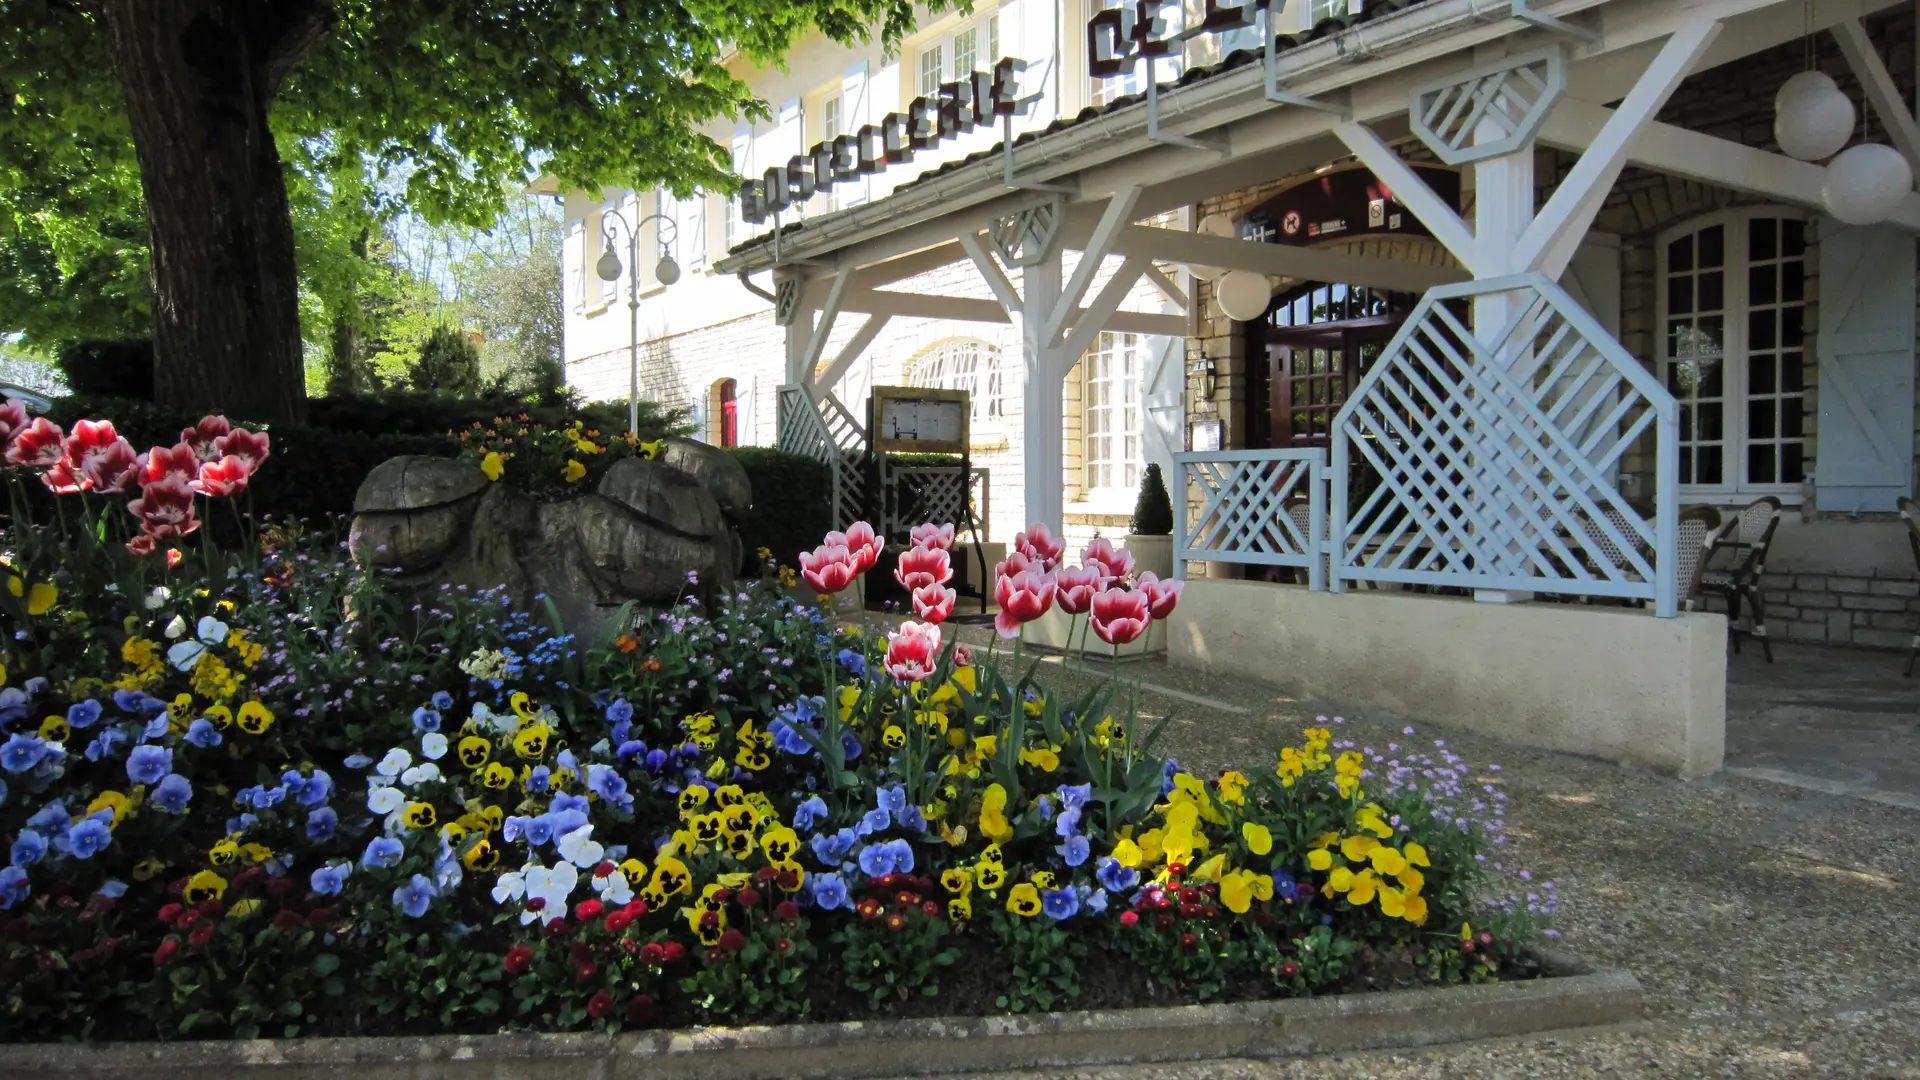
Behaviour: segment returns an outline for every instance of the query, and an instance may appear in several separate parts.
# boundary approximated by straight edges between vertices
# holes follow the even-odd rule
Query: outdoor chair
[[[1710,544],[1721,528],[1721,514],[1711,506],[1697,506],[1682,510],[1676,532],[1676,594],[1680,610],[1692,610],[1700,587],[1702,570]]]
[[[1767,663],[1773,661],[1765,620],[1765,610],[1760,580],[1763,573],[1768,546],[1781,517],[1781,502],[1770,495],[1754,501],[1728,519],[1709,544],[1705,564],[1701,571],[1700,586],[1704,593],[1721,597],[1726,601],[1730,635],[1734,652],[1740,652],[1740,632],[1738,628],[1743,604],[1750,610],[1750,636],[1760,640]]]
[[[1914,559],[1916,574],[1920,576],[1920,503],[1911,498],[1903,497],[1898,500],[1899,512],[1906,526],[1909,542]],[[1920,627],[1916,627],[1916,631],[1910,646],[1905,671],[1905,676],[1910,677],[1914,674],[1916,657],[1920,657]]]

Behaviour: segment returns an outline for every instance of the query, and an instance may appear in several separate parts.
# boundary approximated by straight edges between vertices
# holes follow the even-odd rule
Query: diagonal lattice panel
[[[1324,506],[1318,483],[1324,455],[1320,450],[1254,450],[1179,454],[1175,458],[1180,480],[1174,491],[1186,514],[1176,534],[1176,561],[1198,560],[1284,566],[1310,566],[1321,550],[1312,513],[1297,519],[1293,510],[1302,505]],[[1198,497],[1197,503],[1185,496],[1190,492]]]
[[[1421,85],[1411,92],[1410,117],[1413,133],[1445,164],[1460,165],[1512,153],[1527,145],[1565,89],[1564,60],[1557,48],[1514,58]]]
[[[1334,582],[1368,580],[1447,586],[1646,598],[1670,614],[1677,473],[1677,410],[1668,392],[1557,285],[1534,274],[1431,289],[1348,398],[1334,424],[1330,539]],[[1627,502],[1618,489],[1618,468],[1628,449],[1652,433],[1661,513],[1651,514]],[[1503,296],[1506,323],[1474,329],[1457,312],[1478,297]],[[1347,489],[1357,475],[1373,485],[1364,497],[1350,501]]]

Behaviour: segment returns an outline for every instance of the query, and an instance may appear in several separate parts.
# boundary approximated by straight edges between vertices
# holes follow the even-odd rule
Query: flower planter
[[[4,1051],[10,1072],[50,1080],[180,1080],[217,1075],[232,1080],[302,1080],[351,1075],[357,1080],[538,1080],[633,1075],[659,1080],[881,1077],[915,1074],[936,1066],[943,1072],[1056,1068],[1245,1057],[1293,1056],[1421,1046],[1635,1022],[1642,1014],[1642,989],[1629,973],[1595,971],[1570,958],[1549,952],[1542,958],[1553,979],[1216,1005],[998,1016],[643,1032],[612,1037],[588,1034],[397,1037],[80,1045],[52,1044],[9,1045]]]
[[[1173,539],[1171,535],[1155,535],[1129,534],[1124,538],[1123,548],[1134,555],[1137,572],[1153,572],[1161,581],[1173,578]]]
[[[1028,647],[1035,647],[1058,651],[1071,656],[1104,658],[1112,661],[1139,659],[1163,653],[1166,647],[1166,632],[1162,623],[1155,622],[1142,637],[1126,645],[1116,647],[1103,641],[1088,628],[1086,615],[1070,616],[1051,606],[1043,616],[1022,626],[1022,641]]]

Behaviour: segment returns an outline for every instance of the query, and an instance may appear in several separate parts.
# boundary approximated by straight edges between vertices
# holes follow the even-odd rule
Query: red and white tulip
[[[926,523],[913,526],[910,532],[911,547],[920,548],[938,548],[942,550],[951,551],[955,538],[955,527],[952,523],[940,524]]]
[[[843,544],[826,543],[809,553],[800,553],[799,560],[801,577],[818,593],[828,595],[838,593],[852,583],[859,570],[849,549]],[[829,540],[836,534],[829,533]]]
[[[219,441],[230,433],[232,427],[226,417],[219,415],[204,416],[196,425],[181,430],[180,443],[191,447],[198,458],[204,460],[217,456],[222,452],[218,446]]]
[[[912,590],[911,601],[916,615],[922,620],[931,624],[943,623],[950,615],[957,600],[957,591],[939,584],[926,584]]]
[[[1026,556],[1029,560],[1038,564],[1042,572],[1052,571],[1058,564],[1065,550],[1064,540],[1054,538],[1044,523],[1034,523],[1025,531],[1016,533],[1012,547]]]
[[[897,582],[910,592],[927,585],[945,585],[953,576],[949,552],[945,549],[934,547],[914,547],[902,553],[899,557],[894,574]]]
[[[1056,602],[1061,611],[1069,615],[1085,614],[1090,610],[1093,598],[1103,585],[1101,570],[1097,566],[1084,565],[1080,567],[1063,567],[1054,573],[1057,586]]]
[[[1137,588],[1147,595],[1151,617],[1155,620],[1163,620],[1170,616],[1184,590],[1185,581],[1175,579],[1161,581],[1156,574],[1149,571],[1141,574],[1136,584]]]
[[[924,680],[933,673],[941,649],[941,630],[936,624],[904,621],[898,631],[889,633],[884,663],[889,674],[902,681],[917,682]]]
[[[189,535],[201,525],[194,514],[193,493],[186,480],[178,476],[170,475],[144,484],[141,489],[141,497],[127,504],[129,511],[142,520],[142,530],[157,540]]]
[[[1102,587],[1124,580],[1133,572],[1135,564],[1132,553],[1123,549],[1116,550],[1104,537],[1096,536],[1082,552],[1082,567],[1094,567],[1100,572]]]
[[[1019,572],[999,577],[996,583],[995,598],[1001,609],[995,620],[996,629],[1002,637],[1010,639],[1019,636],[1021,625],[1041,617],[1051,606],[1056,589],[1053,576],[1024,570]]]
[[[12,437],[28,425],[28,416],[24,402],[17,398],[9,397],[0,402],[0,444],[5,444],[11,441]]]
[[[5,462],[12,466],[45,467],[54,465],[64,454],[64,433],[60,427],[43,416],[34,418],[23,427],[14,432],[5,453]]]
[[[192,490],[209,498],[223,498],[236,496],[245,490],[252,469],[245,460],[236,456],[225,456],[202,463],[196,478],[188,483]]]
[[[1118,587],[1108,587],[1094,597],[1090,624],[1093,632],[1110,645],[1121,646],[1135,641],[1146,631],[1151,621],[1151,610],[1148,594],[1141,590],[1131,590]]]

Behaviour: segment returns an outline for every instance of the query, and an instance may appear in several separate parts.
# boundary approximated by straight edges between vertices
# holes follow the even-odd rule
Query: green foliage
[[[845,923],[830,939],[839,954],[843,982],[866,997],[871,1008],[883,1011],[922,997],[937,997],[942,972],[954,964],[958,956],[950,946],[949,924],[939,903],[931,899],[932,882],[903,874],[867,880],[860,885],[859,921]]]
[[[1158,465],[1148,464],[1143,480],[1132,518],[1131,531],[1137,535],[1171,535],[1173,528],[1173,518],[1171,502]]]
[[[442,322],[432,330],[421,346],[417,358],[410,368],[408,380],[414,390],[464,396],[478,393],[481,383],[479,351],[462,333]]]
[[[779,564],[795,566],[799,552],[812,550],[831,527],[831,477],[826,465],[808,457],[768,448],[741,447],[727,451],[745,468],[752,485],[754,505],[739,527],[749,568],[759,565],[757,551],[764,547]]]
[[[799,915],[797,905],[777,891],[750,889],[732,893],[727,905],[737,936],[729,938],[722,931],[720,944],[705,952],[702,965],[680,981],[680,987],[701,1012],[718,1024],[742,1017],[779,1021],[805,1018],[813,1006],[807,977],[818,951],[809,936],[810,922]]]
[[[1009,965],[1010,987],[996,1002],[996,1006],[1014,1012],[1033,1010],[1048,1011],[1060,1008],[1080,995],[1079,973],[1085,964],[1088,946],[1083,936],[1068,933],[1059,923],[1044,917],[1019,917],[1004,911],[993,911],[987,922]]]

